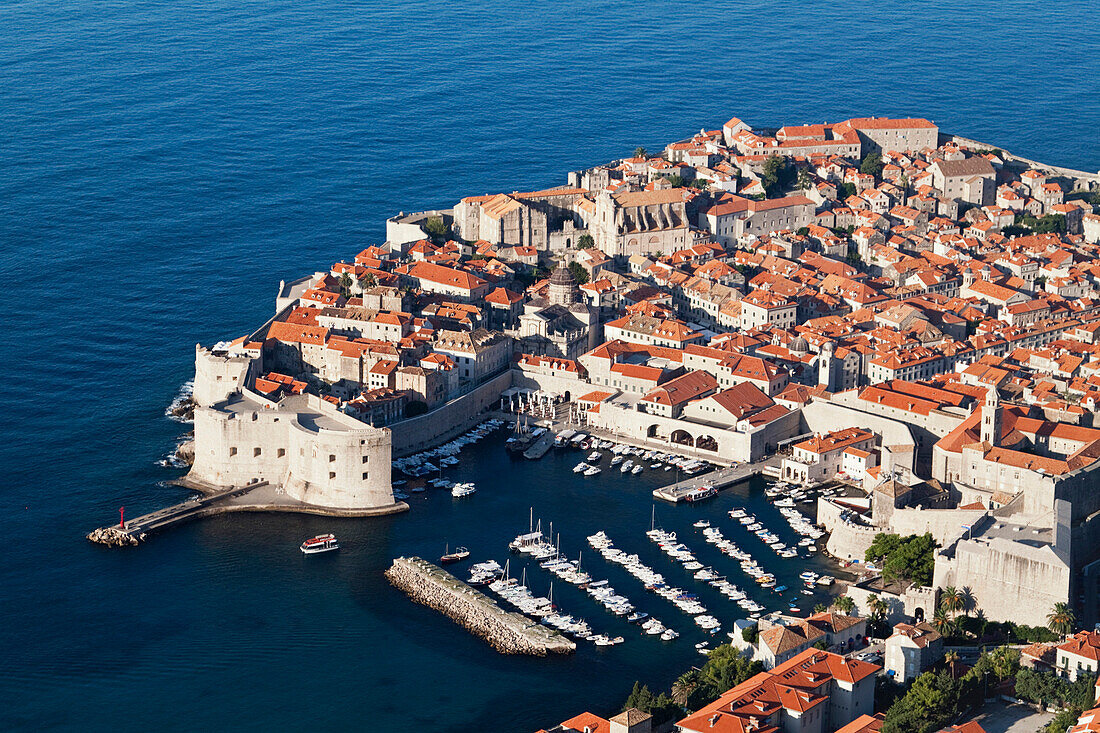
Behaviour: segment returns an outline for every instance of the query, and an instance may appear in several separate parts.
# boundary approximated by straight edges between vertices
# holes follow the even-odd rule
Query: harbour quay
[[[389,582],[417,602],[439,611],[472,633],[488,642],[494,649],[503,654],[546,656],[550,654],[570,654],[576,651],[576,644],[560,634],[536,623],[521,614],[506,611],[490,598],[439,567],[418,557],[398,557],[385,573]]]
[[[674,503],[684,501],[689,502],[708,497],[722,489],[766,472],[768,465],[777,465],[778,461],[774,458],[754,463],[746,463],[725,467],[703,475],[689,478],[656,489],[651,493],[655,498]]]

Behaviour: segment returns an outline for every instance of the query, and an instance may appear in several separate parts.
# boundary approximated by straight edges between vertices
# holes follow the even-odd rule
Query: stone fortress
[[[406,506],[394,500],[391,484],[391,434],[387,428],[375,428],[340,411],[334,404],[316,395],[304,393],[288,396],[278,402],[248,387],[262,368],[262,357],[257,358],[238,346],[212,350],[196,345],[194,463],[184,482],[201,489],[269,483],[291,500],[302,503],[293,509],[354,516],[402,511]]]

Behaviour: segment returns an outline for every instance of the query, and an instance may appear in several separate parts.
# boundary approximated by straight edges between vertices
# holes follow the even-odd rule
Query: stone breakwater
[[[93,531],[86,536],[87,539],[95,543],[116,547],[131,546],[137,546],[145,537],[144,533],[136,537],[115,527],[105,527]]]
[[[441,612],[472,633],[484,639],[500,653],[542,656],[552,653],[573,653],[577,646],[559,633],[546,628],[517,613],[507,612],[499,607],[495,601],[438,567],[418,557],[396,558],[385,574],[390,583],[404,592],[417,602]]]

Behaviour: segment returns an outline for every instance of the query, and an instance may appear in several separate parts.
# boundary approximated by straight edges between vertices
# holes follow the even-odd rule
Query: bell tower
[[[995,447],[999,443],[1001,436],[1000,432],[1001,426],[1002,412],[996,387],[991,387],[988,391],[985,401],[981,409],[981,440]]]

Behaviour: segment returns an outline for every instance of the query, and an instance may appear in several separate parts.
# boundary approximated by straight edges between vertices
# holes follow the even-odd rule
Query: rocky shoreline
[[[576,644],[559,633],[542,626],[519,614],[504,611],[490,598],[438,567],[418,557],[396,558],[385,574],[390,583],[404,592],[415,601],[441,612],[475,635],[485,640],[499,653],[544,656],[553,653],[567,654],[575,652]]]
[[[94,543],[101,544],[112,547],[116,547],[137,546],[145,537],[144,533],[136,537],[125,532],[118,528],[113,526],[93,530],[85,538]]]

